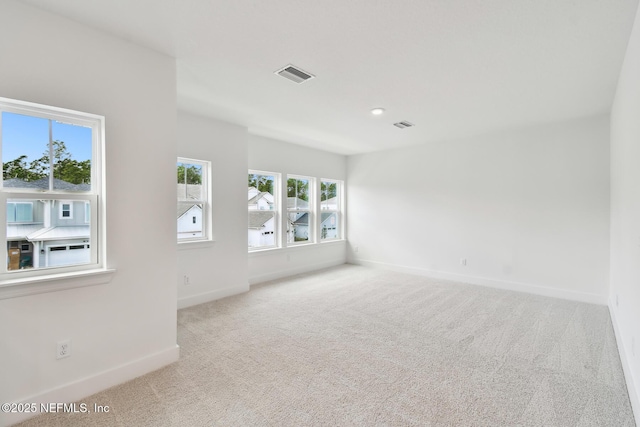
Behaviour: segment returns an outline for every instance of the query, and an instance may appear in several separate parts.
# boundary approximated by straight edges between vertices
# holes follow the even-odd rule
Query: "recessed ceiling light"
[[[379,108],[379,107],[371,110],[371,113],[374,115],[382,115],[385,111],[385,109],[383,108]]]

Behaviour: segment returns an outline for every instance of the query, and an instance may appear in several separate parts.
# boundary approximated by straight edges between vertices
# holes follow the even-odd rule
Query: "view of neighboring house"
[[[275,218],[273,212],[265,211],[249,211],[248,230],[248,243],[249,247],[263,247],[275,245]]]
[[[178,239],[194,238],[203,236],[203,211],[201,202],[202,196],[202,184],[191,184],[177,183],[177,190],[179,197],[177,208],[177,231]]]
[[[296,197],[288,197],[287,200],[288,220],[287,225],[288,229],[287,236],[287,242],[289,243],[299,241],[308,241],[309,237],[309,202]]]
[[[248,208],[251,210],[273,210],[274,199],[273,195],[267,192],[260,192],[254,187],[248,187]]]
[[[90,262],[90,204],[83,200],[46,200],[38,199],[8,199],[6,207],[7,211],[7,230],[8,270],[28,268],[37,268],[81,264]],[[29,182],[13,178],[4,181],[4,187],[43,189],[49,188],[49,178]],[[73,184],[54,178],[54,188],[80,192],[90,190],[90,184]]]
[[[248,187],[248,247],[260,247],[273,246],[276,244],[275,227],[274,200],[273,195],[267,192],[261,192],[254,187]]]
[[[337,230],[337,214],[333,212],[321,212],[321,239],[333,239],[338,237]],[[309,220],[308,219],[308,213],[304,213],[293,223],[295,236],[297,241],[305,239],[308,235]]]
[[[248,187],[248,244],[249,248],[267,247],[276,245],[274,198],[272,194],[258,191],[255,187]],[[286,242],[290,243],[307,241],[310,235],[309,222],[309,202],[296,197],[287,197],[287,203]],[[338,238],[338,199],[334,197],[329,199],[321,201],[321,212],[320,239],[331,239]]]

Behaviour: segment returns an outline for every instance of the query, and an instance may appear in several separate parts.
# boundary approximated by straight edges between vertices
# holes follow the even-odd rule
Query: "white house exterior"
[[[249,187],[248,196],[248,210],[274,210],[274,199],[273,195],[267,192],[259,192],[253,187]]]
[[[275,246],[276,242],[275,237],[275,217],[274,212],[255,210],[250,210],[248,214],[248,246],[251,248]]]
[[[203,224],[202,223],[202,207],[199,205],[193,205],[189,206],[179,206],[178,209],[177,228],[178,232],[178,239],[183,238],[202,237]]]
[[[35,199],[8,199],[6,207],[7,211],[7,232],[8,268],[11,270],[27,268],[38,268],[90,263],[90,214],[89,203],[83,200],[47,200]],[[10,179],[3,182],[6,187],[35,188],[47,188],[48,180],[28,182],[16,179]],[[62,188],[86,192],[88,185],[75,185],[59,180],[54,180],[56,188]]]
[[[178,239],[184,239],[202,237],[204,228],[203,219],[202,195],[203,187],[201,184],[191,184],[177,183],[178,200],[177,209],[177,235]]]
[[[338,217],[337,213],[333,212],[321,212],[321,239],[333,239],[338,238]]]

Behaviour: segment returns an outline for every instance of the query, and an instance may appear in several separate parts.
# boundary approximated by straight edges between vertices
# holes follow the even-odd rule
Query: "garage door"
[[[70,265],[85,264],[90,262],[90,250],[88,244],[79,244],[75,245],[70,245],[64,246],[60,245],[52,246],[47,246],[46,251],[47,256],[46,263],[47,266],[59,266]]]

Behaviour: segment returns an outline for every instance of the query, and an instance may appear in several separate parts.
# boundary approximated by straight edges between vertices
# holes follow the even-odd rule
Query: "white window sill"
[[[188,241],[178,242],[177,247],[179,251],[185,250],[198,249],[212,247],[215,242],[214,238],[209,240]]]
[[[262,249],[257,249],[251,250],[247,253],[250,257],[257,256],[266,255],[283,252],[295,251],[299,251],[310,250],[314,248],[318,248],[323,245],[328,246],[336,244],[346,244],[346,239],[330,239],[332,240],[323,241],[319,243],[316,242],[312,243],[304,243],[290,244],[290,246],[282,247],[273,247]]]
[[[46,275],[0,281],[0,299],[7,299],[37,294],[102,284],[110,282],[116,269],[96,269],[67,273],[50,274]]]
[[[249,255],[252,255],[267,254],[276,252],[282,249],[284,249],[280,247],[268,247],[264,248],[261,248],[249,249],[248,252]]]
[[[339,243],[344,244],[346,243],[346,239],[338,238],[334,238],[336,239],[325,239],[320,241],[321,246],[322,245]]]

